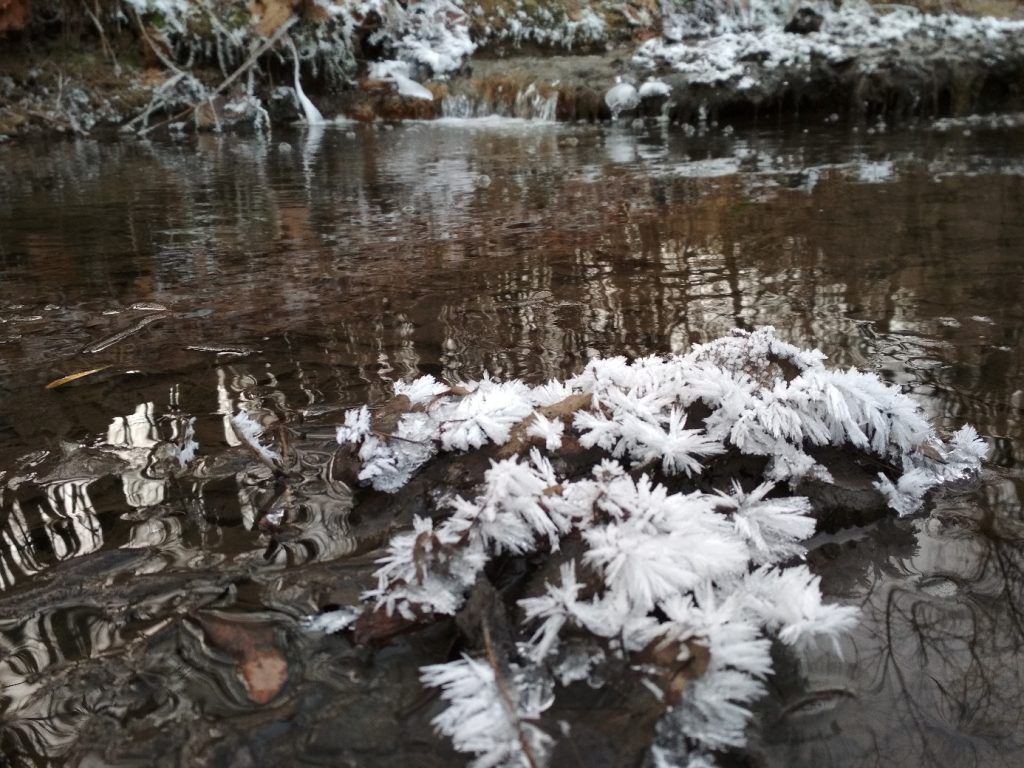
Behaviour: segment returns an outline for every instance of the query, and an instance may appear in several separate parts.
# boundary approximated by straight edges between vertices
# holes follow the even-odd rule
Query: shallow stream
[[[429,728],[438,703],[417,682],[417,665],[445,656],[447,636],[420,632],[375,655],[301,628],[304,615],[354,601],[368,582],[375,549],[394,522],[360,514],[330,471],[332,431],[345,407],[386,399],[390,381],[427,372],[450,379],[490,374],[538,382],[576,372],[590,356],[680,351],[739,326],[774,325],[785,340],[822,349],[833,364],[871,369],[912,393],[943,430],[972,422],[993,448],[979,486],[940,496],[929,514],[816,536],[809,559],[830,598],[862,606],[863,623],[836,658],[831,652],[782,659],[753,729],[747,764],[771,766],[1018,766],[1024,763],[1024,518],[1024,128],[973,121],[882,132],[822,127],[808,131],[694,131],[662,124],[603,127],[483,120],[277,133],[270,142],[211,134],[170,143],[135,141],[0,145],[0,620],[0,751],[13,766],[458,765],[460,760]],[[298,512],[282,529],[263,524],[278,499],[268,473],[243,450],[226,419],[245,400],[294,427],[302,468]],[[193,416],[200,468],[186,482],[167,469],[166,446],[187,431]],[[604,765],[600,750],[588,751],[587,729],[620,728],[611,699],[576,732],[582,765]],[[94,371],[47,390],[53,380]]]

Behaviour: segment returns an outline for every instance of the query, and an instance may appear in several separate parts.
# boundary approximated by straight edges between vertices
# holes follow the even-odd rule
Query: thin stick
[[[519,742],[530,768],[538,768],[538,762],[520,726],[520,721],[507,688],[499,665],[496,652],[491,638],[489,626],[485,618],[481,623],[487,658],[493,672],[498,690],[509,716],[515,724]]]
[[[100,37],[102,48],[112,61],[115,75],[120,76],[121,69],[113,49],[105,33],[105,31],[98,16],[100,11],[98,1],[95,2],[95,14],[83,0],[82,4],[85,12],[92,21]]]
[[[174,61],[169,58],[152,39],[147,32],[138,11],[133,8],[133,12],[141,35],[164,66],[177,73],[184,74]]]

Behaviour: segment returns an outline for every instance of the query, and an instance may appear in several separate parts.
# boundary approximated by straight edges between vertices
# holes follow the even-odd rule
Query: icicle
[[[294,86],[295,92],[303,112],[304,117],[303,122],[310,125],[323,125],[326,121],[320,112],[303,91],[300,80],[300,62],[297,50],[293,41],[289,38],[289,45],[292,51],[294,66]]]

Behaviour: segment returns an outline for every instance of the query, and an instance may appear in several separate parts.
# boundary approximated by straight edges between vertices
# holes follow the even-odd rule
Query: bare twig
[[[133,8],[133,13],[141,35],[154,53],[164,66],[179,74],[184,74],[174,61],[169,58],[164,52],[152,39],[147,32],[138,11]]]
[[[84,0],[82,4],[86,14],[91,20],[96,28],[100,38],[102,48],[104,52],[111,60],[116,77],[121,75],[121,69],[113,49],[106,35],[99,17],[100,12],[98,0],[94,0],[94,9],[90,9]]]
[[[510,718],[515,725],[519,742],[530,768],[538,768],[539,764],[528,741],[520,725],[520,720],[516,712],[515,706],[508,691],[492,640],[488,623],[485,619],[481,624],[483,636],[488,662],[492,669],[499,694]]]
[[[251,54],[247,60],[230,75],[215,89],[198,102],[194,103],[181,112],[155,125],[143,129],[139,132],[143,134],[186,118],[191,114],[205,101],[221,93],[256,64],[260,56],[272,48],[288,31],[298,21],[297,17],[292,17],[278,28],[272,36]]]

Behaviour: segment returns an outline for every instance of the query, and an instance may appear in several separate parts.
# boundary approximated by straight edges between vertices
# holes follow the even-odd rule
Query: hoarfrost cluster
[[[252,4],[229,0],[211,3],[188,0],[123,0],[127,10],[147,19],[172,48],[179,62],[205,58],[217,61],[226,75],[273,34],[287,32],[294,44],[292,57],[337,83],[349,82],[357,69],[357,58],[362,57],[361,45],[369,45],[381,51],[384,59],[376,63],[378,76],[394,82],[400,93],[417,98],[425,97],[417,79],[444,78],[459,69],[477,45],[470,38],[467,15],[460,4],[451,0],[419,0],[407,3],[396,0],[319,0],[305,5],[299,17],[292,3],[268,1]],[[282,8],[288,9],[278,22]],[[296,86],[297,97],[302,87]]]
[[[871,374],[826,369],[820,352],[797,349],[766,329],[739,331],[680,356],[596,359],[573,379],[537,386],[486,379],[449,386],[427,376],[394,389],[402,414],[392,432],[381,431],[376,413],[364,407],[348,412],[337,436],[359,459],[361,481],[381,491],[396,492],[435,454],[503,446],[473,495],[447,497],[444,516],[417,519],[412,531],[394,536],[379,566],[377,586],[366,594],[366,612],[417,622],[458,613],[490,560],[498,556],[545,555],[561,563],[557,575],[537,593],[517,601],[521,624],[513,659],[464,659],[423,668],[423,683],[440,688],[447,707],[434,725],[481,766],[542,764],[553,740],[536,722],[553,701],[552,686],[579,680],[608,658],[630,663],[666,708],[653,756],[660,765],[712,765],[714,751],[742,745],[751,707],[771,671],[770,642],[799,646],[825,641],[839,649],[839,637],[856,621],[854,608],[823,603],[817,578],[799,561],[815,525],[808,499],[787,495],[786,486],[809,476],[828,478],[828,471],[814,459],[814,449],[825,446],[872,456],[892,470],[879,476],[877,488],[900,515],[920,510],[929,489],[977,471],[986,446],[968,426],[943,443],[911,399]],[[702,473],[725,454],[763,457],[764,477],[713,490],[697,488]],[[567,448],[604,456],[571,476],[558,454]],[[684,696],[666,682],[665,667],[690,670]]]
[[[757,73],[784,68],[790,77],[818,62],[832,67],[855,61],[860,69],[866,72],[913,54],[945,63],[950,51],[982,51],[988,64],[1014,53],[1024,32],[1024,21],[969,17],[952,14],[923,14],[908,6],[890,6],[880,10],[861,2],[845,2],[837,8],[826,2],[799,3],[800,8],[813,9],[820,19],[820,27],[801,35],[784,30],[798,3],[757,0],[731,7],[716,0],[700,0],[695,3],[677,6],[665,15],[663,35],[640,45],[634,60],[644,68],[664,64],[685,75],[689,82],[711,85],[732,82],[749,89],[758,85]]]

